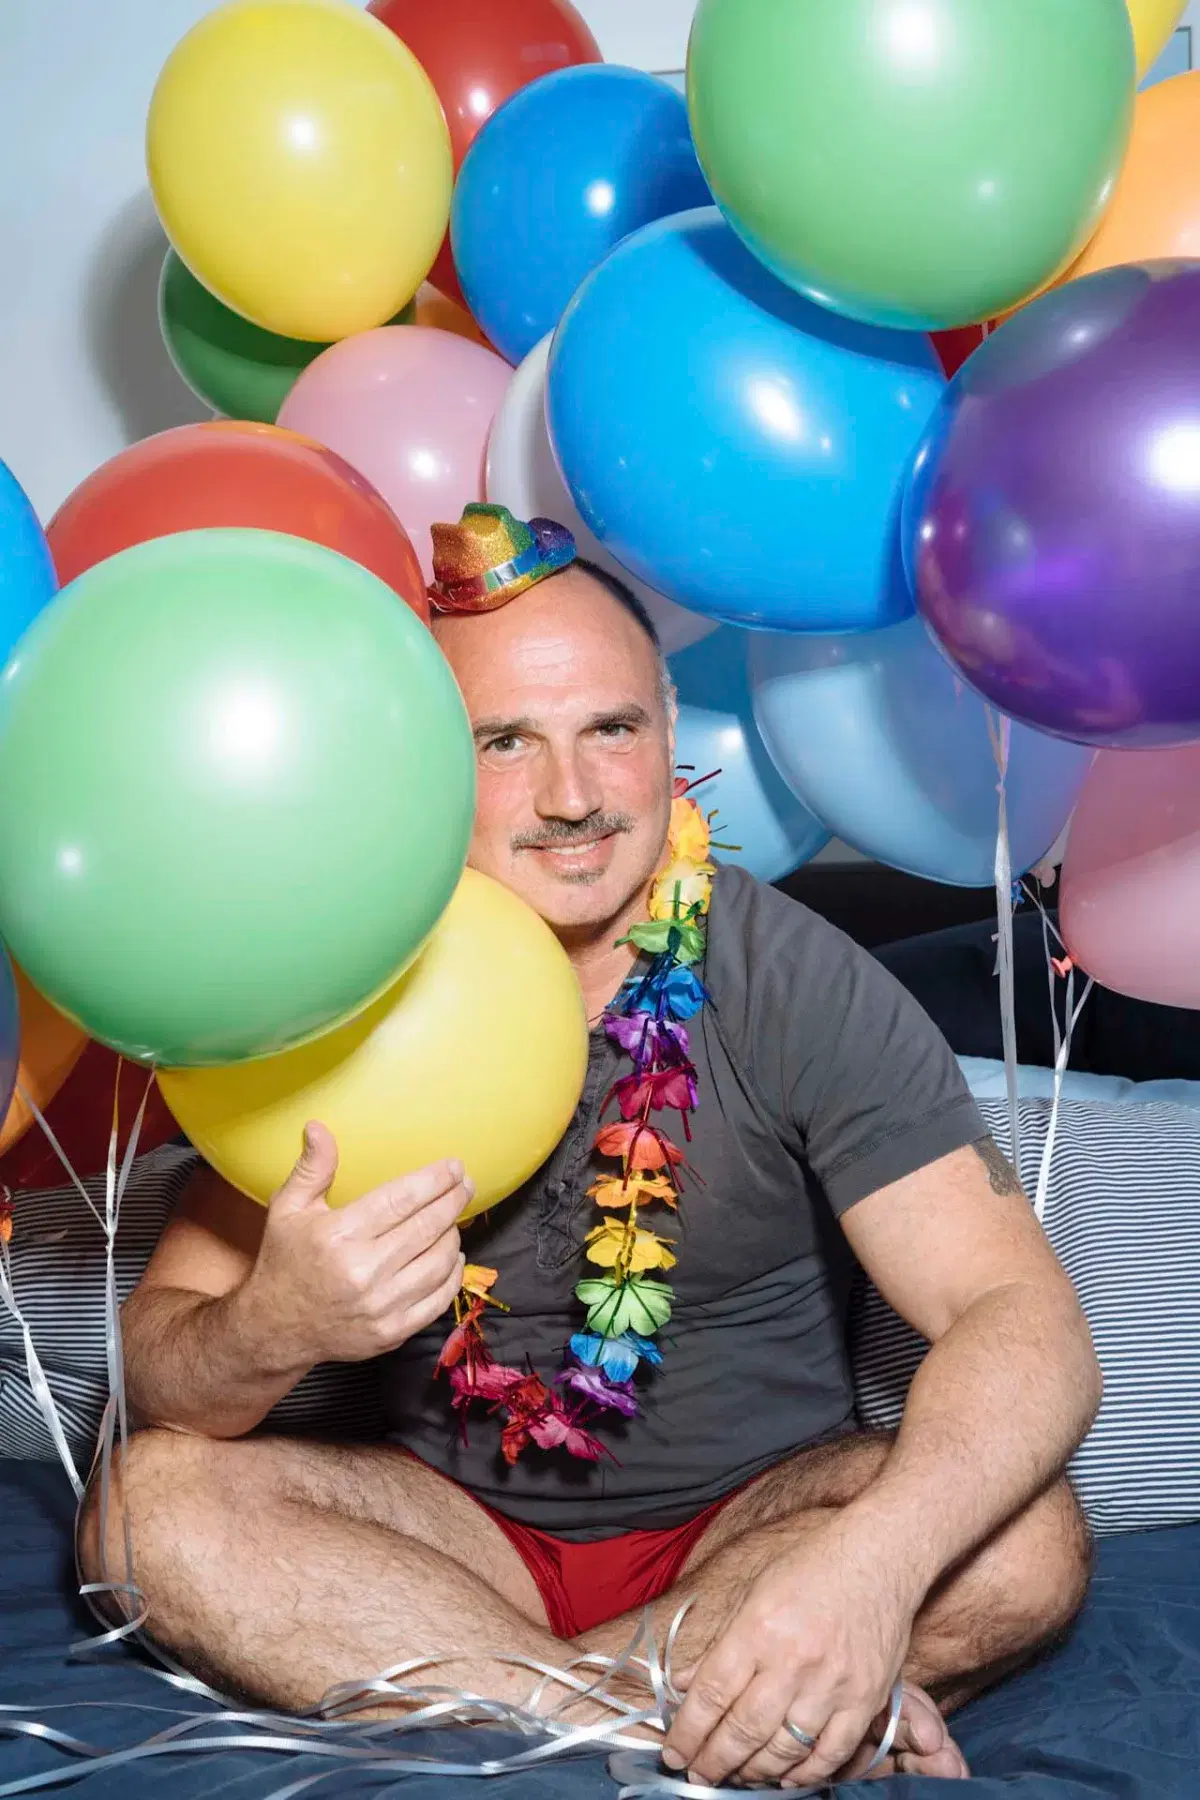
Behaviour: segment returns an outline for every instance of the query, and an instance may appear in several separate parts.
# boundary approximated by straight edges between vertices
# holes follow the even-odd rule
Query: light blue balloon
[[[754,722],[747,664],[749,635],[732,628],[724,628],[672,657],[668,664],[680,698],[676,734],[676,763],[696,778],[717,769],[721,773],[694,796],[704,811],[719,809],[713,832],[717,840],[740,846],[737,851],[714,850],[720,860],[739,864],[763,881],[776,881],[812,859],[830,840],[830,831],[789,789],[770,762]]]
[[[596,63],[556,71],[524,87],[503,104],[476,135],[456,181],[451,216],[452,251],[463,292],[485,334],[507,360],[516,364],[558,323],[577,286],[628,233],[666,215],[711,203],[711,194],[694,152],[684,97],[656,77],[628,68]]]
[[[46,539],[29,499],[7,466],[0,461],[0,665],[5,661],[22,633],[56,593],[58,582]]]
[[[581,286],[556,333],[549,368],[547,416],[561,471],[587,524],[618,561],[658,591],[698,612],[732,624],[788,630],[866,630],[894,622],[914,611],[899,554],[899,509],[905,478],[926,425],[947,384],[928,337],[859,324],[815,306],[777,281],[747,251],[714,207],[648,225],[621,244]]]
[[[764,743],[785,781],[843,840],[873,859],[919,876],[956,885],[981,888],[993,883],[998,821],[998,774],[984,702],[957,676],[933,645],[921,620],[913,619],[874,633],[835,637],[757,637],[752,646],[750,671],[755,714]],[[1012,723],[1007,780],[1007,807],[1014,877],[1037,864],[1054,845],[1070,817],[1094,752]]]

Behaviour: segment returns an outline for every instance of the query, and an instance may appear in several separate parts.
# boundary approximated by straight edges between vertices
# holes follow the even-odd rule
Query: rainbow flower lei
[[[464,1431],[467,1408],[481,1400],[502,1420],[501,1451],[511,1465],[531,1445],[594,1461],[611,1452],[587,1427],[609,1411],[631,1419],[641,1411],[633,1380],[639,1365],[660,1366],[663,1356],[653,1339],[671,1319],[673,1292],[662,1276],[676,1264],[671,1242],[641,1222],[650,1206],[678,1207],[685,1158],[655,1116],[678,1110],[686,1137],[698,1097],[686,1023],[699,1012],[708,996],[694,968],[703,958],[714,868],[710,861],[711,822],[691,796],[691,784],[679,778],[674,787],[666,864],[652,885],[648,918],[621,939],[652,958],[645,972],[627,979],[605,1014],[605,1034],[633,1059],[633,1072],[615,1081],[601,1111],[616,1100],[620,1117],[600,1128],[594,1148],[616,1166],[590,1186],[588,1194],[607,1215],[587,1236],[585,1255],[597,1271],[579,1282],[574,1293],[586,1309],[585,1328],[570,1337],[561,1370],[549,1386],[535,1371],[498,1364],[489,1353],[483,1326],[488,1306],[503,1306],[492,1294],[498,1271],[468,1264],[455,1306],[455,1325],[440,1353],[435,1373],[447,1372]]]

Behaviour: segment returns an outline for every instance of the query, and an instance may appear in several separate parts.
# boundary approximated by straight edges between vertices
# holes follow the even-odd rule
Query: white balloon
[[[545,417],[546,376],[553,332],[530,351],[514,375],[492,429],[486,463],[485,487],[488,501],[505,506],[522,521],[545,516],[572,530],[581,556],[600,565],[625,582],[641,598],[659,633],[665,654],[671,655],[715,631],[718,621],[690,612],[637,580],[607,552],[585,524],[571,498],[554,459]]]

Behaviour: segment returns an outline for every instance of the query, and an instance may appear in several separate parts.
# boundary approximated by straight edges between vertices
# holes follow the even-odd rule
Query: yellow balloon
[[[187,266],[221,301],[265,329],[294,338],[326,343],[383,324],[409,302],[432,265],[446,231],[453,177],[449,135],[437,93],[413,54],[387,27],[346,0],[235,0],[204,17],[172,52],[156,84],[147,125],[147,162],[155,203],[168,237]]]
[[[382,998],[356,1019],[311,1043],[271,1058],[236,1065],[159,1072],[159,1084],[175,1119],[208,1162],[236,1187],[262,1203],[279,1187],[296,1160],[307,1119],[323,1121],[338,1141],[340,1161],[329,1204],[343,1206],[381,1183],[444,1157],[460,1158],[478,1188],[466,1218],[486,1211],[523,1185],[562,1138],[578,1103],[587,1067],[588,1035],[583,1000],[573,968],[548,926],[507,888],[468,868],[448,909],[418,959]]]
[[[1137,75],[1139,80],[1145,75],[1160,55],[1180,21],[1186,8],[1187,0],[1128,0],[1134,35],[1137,60]]]

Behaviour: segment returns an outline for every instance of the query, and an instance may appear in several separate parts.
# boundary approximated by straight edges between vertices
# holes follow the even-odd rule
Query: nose
[[[538,816],[544,819],[555,818],[579,822],[601,809],[603,797],[597,780],[577,746],[563,747],[547,745],[539,773],[540,778],[534,799]]]

